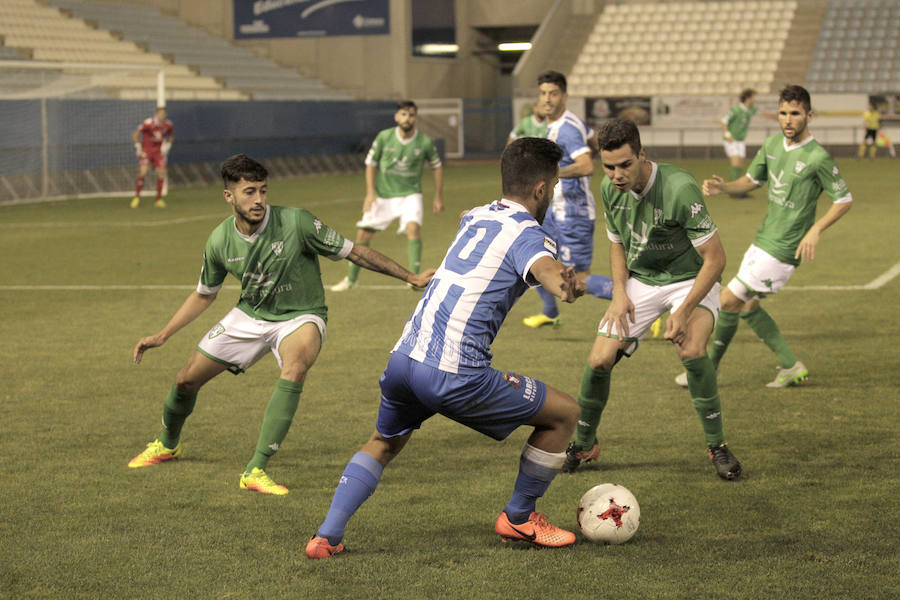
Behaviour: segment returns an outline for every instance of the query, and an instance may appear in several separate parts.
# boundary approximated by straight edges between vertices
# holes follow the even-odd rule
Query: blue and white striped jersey
[[[590,187],[590,175],[581,177],[560,179],[554,192],[554,198],[550,209],[556,222],[561,222],[573,217],[595,219],[595,203]],[[573,164],[578,156],[591,151],[587,141],[593,134],[585,123],[568,109],[561,117],[548,125],[547,138],[556,143],[562,148],[564,154],[559,163],[560,168]]]
[[[510,309],[527,288],[538,284],[528,273],[534,262],[543,256],[556,257],[556,245],[546,234],[532,215],[518,203],[502,200],[470,210],[463,219],[458,232],[434,277],[427,287],[393,350],[425,364],[452,373],[490,366],[492,356],[490,346]]]

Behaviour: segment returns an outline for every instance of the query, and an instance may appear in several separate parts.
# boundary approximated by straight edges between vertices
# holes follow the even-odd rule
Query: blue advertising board
[[[389,0],[234,0],[234,39],[284,38],[365,35],[384,35],[390,33]]]

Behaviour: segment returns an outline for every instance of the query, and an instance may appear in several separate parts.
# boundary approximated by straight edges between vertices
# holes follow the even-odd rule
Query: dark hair
[[[411,100],[405,100],[398,102],[396,111],[407,110],[411,108],[417,110],[417,106],[415,102]]]
[[[740,102],[743,103],[748,99],[752,97],[756,94],[755,90],[751,88],[746,88],[740,93],[739,98]]]
[[[231,183],[237,183],[242,179],[253,182],[262,182],[266,181],[268,177],[268,173],[265,167],[255,160],[244,154],[237,154],[231,156],[223,162],[220,170],[220,174],[226,187]]]
[[[801,86],[797,85],[788,85],[781,90],[779,97],[779,103],[783,102],[788,103],[795,101],[803,106],[808,113],[811,109],[811,101],[809,92]]]
[[[600,126],[597,132],[598,145],[600,150],[612,151],[628,144],[631,148],[636,156],[642,148],[639,131],[636,124],[632,120],[621,118],[614,118],[607,121]]]
[[[538,86],[545,83],[550,83],[558,86],[563,93],[566,93],[567,87],[566,77],[562,73],[550,70],[552,71],[547,71],[539,75],[537,80]]]
[[[554,142],[544,138],[524,137],[515,140],[507,146],[501,157],[501,168],[502,192],[504,196],[523,198],[529,194],[535,184],[552,178],[558,170],[558,164],[563,155],[562,149]]]

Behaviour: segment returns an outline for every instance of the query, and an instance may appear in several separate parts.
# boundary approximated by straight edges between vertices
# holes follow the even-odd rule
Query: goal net
[[[138,124],[153,113],[156,105],[166,105],[165,73],[158,66],[85,63],[65,63],[9,60],[0,62],[0,111],[4,116],[0,123],[0,162],[4,167],[0,173],[0,203],[97,196],[119,196],[133,194],[137,164],[131,136]]]

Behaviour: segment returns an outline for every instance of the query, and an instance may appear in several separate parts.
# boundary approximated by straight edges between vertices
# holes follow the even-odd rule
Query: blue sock
[[[329,544],[336,545],[342,540],[347,522],[369,496],[374,492],[383,471],[383,466],[371,456],[363,452],[357,452],[351,459],[344,470],[334,494],[331,506],[325,520],[315,535],[324,537],[328,539]]]
[[[514,524],[524,523],[535,509],[537,499],[543,496],[555,476],[559,471],[565,458],[565,453],[554,454],[543,451],[526,444],[520,459],[519,471],[512,496],[504,509],[510,522]]]
[[[599,298],[612,299],[613,282],[612,279],[601,275],[589,275],[586,280],[587,292]]]
[[[557,307],[556,298],[553,294],[547,291],[542,287],[538,287],[537,291],[543,303],[543,314],[549,318],[553,319],[559,316],[559,312]]]

